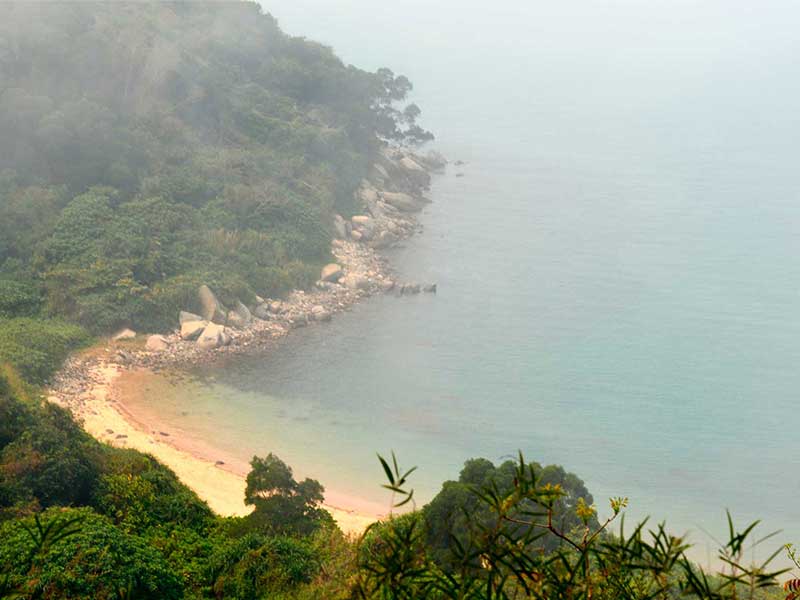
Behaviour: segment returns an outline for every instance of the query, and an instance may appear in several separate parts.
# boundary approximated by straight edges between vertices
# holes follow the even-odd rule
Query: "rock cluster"
[[[423,195],[430,185],[429,170],[442,168],[446,162],[441,155],[432,152],[425,158],[406,151],[395,149],[384,149],[370,173],[368,178],[363,180],[356,194],[356,203],[364,209],[363,213],[352,216],[349,221],[337,214],[334,219],[333,228],[338,238],[362,242],[379,249],[388,247],[409,236],[418,228],[414,214],[422,210],[429,201]]]

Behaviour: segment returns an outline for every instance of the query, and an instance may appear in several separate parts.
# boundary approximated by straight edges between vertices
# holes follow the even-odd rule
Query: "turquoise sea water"
[[[415,480],[421,500],[432,497],[442,480],[456,477],[464,459],[479,455],[498,460],[521,449],[531,460],[560,463],[582,476],[601,504],[607,495],[629,495],[632,515],[667,518],[677,531],[693,530],[697,542],[722,531],[726,506],[741,520],[763,517],[767,528],[785,528],[781,541],[800,541],[797,431],[800,427],[800,184],[796,148],[800,133],[796,57],[800,48],[789,24],[799,16],[789,3],[767,2],[757,12],[744,2],[634,2],[541,4],[498,1],[491,9],[469,2],[431,8],[414,1],[377,9],[359,0],[334,4],[315,0],[281,0],[267,5],[287,29],[334,45],[347,60],[371,69],[387,63],[417,82],[416,96],[448,157],[468,161],[435,181],[421,234],[390,254],[403,279],[439,282],[437,296],[374,298],[328,324],[295,333],[270,355],[241,358],[209,374],[215,378],[139,399],[133,411],[148,412],[238,458],[272,451],[336,491],[382,503],[381,474],[373,453],[395,449],[404,464],[421,466]]]

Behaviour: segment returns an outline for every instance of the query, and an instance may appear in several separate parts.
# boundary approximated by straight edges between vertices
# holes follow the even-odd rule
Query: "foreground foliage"
[[[460,480],[470,480],[475,472],[488,474],[469,486],[468,496],[455,503],[463,515],[456,528],[449,528],[447,544],[430,544],[431,532],[441,526],[441,493],[422,513],[414,512],[375,526],[367,533],[360,553],[358,595],[363,598],[507,599],[524,598],[555,600],[613,599],[638,600],[686,597],[711,600],[780,597],[776,580],[785,571],[768,568],[780,549],[760,563],[747,566],[744,553],[753,542],[754,523],[739,532],[729,514],[729,539],[719,550],[720,571],[710,576],[685,556],[689,546],[683,539],[669,534],[664,523],[649,529],[646,521],[627,531],[622,523],[614,534],[607,530],[627,505],[627,498],[611,498],[610,515],[600,524],[586,495],[575,496],[574,490],[583,485],[571,473],[562,478],[570,486],[552,482],[554,468],[525,462],[521,454],[509,482],[499,482],[489,461],[468,461]],[[410,490],[396,487],[393,475],[387,471],[390,489],[402,495],[410,495]],[[445,502],[452,502],[453,485],[444,484]]]
[[[776,582],[781,570],[770,568],[772,557],[755,566],[744,562],[754,536],[755,525],[739,530],[730,519],[729,539],[720,550],[721,572],[709,574],[688,560],[686,541],[669,533],[664,524],[625,527],[621,517],[628,500],[611,499],[609,516],[599,520],[591,495],[579,478],[561,468],[518,460],[496,466],[485,459],[468,460],[457,481],[447,482],[431,503],[416,511],[409,482],[414,470],[401,470],[396,459],[382,462],[395,505],[414,509],[371,526],[359,539],[344,536],[321,505],[324,490],[317,480],[296,481],[290,468],[274,454],[252,460],[245,498],[255,509],[248,517],[220,518],[152,457],[103,445],[84,433],[65,411],[41,401],[34,390],[7,368],[0,380],[0,598],[58,598],[95,599],[143,598],[334,599],[498,599],[628,600],[698,598],[709,600],[783,598]]]

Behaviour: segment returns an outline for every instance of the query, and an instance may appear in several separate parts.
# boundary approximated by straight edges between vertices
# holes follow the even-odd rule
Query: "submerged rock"
[[[434,284],[428,284],[423,287],[423,291],[429,293],[436,293],[437,291],[437,284],[433,283]]]

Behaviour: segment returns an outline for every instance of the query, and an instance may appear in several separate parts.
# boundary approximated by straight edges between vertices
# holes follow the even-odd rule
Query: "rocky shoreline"
[[[325,266],[313,291],[295,290],[283,299],[258,298],[250,308],[237,300],[231,310],[227,309],[207,286],[201,286],[198,292],[198,305],[202,307],[201,315],[181,310],[176,328],[172,333],[143,336],[127,328],[113,336],[102,352],[77,355],[68,360],[51,385],[51,397],[68,406],[74,406],[87,386],[81,384],[91,367],[101,362],[129,369],[142,368],[157,370],[206,363],[223,356],[262,349],[294,329],[331,320],[335,314],[374,294],[389,293],[401,296],[436,291],[436,283],[397,282],[389,264],[379,251],[410,237],[420,229],[416,215],[429,201],[423,195],[430,187],[431,173],[444,169],[447,161],[434,151],[423,157],[405,150],[385,149],[355,195],[364,212],[347,220],[336,214],[332,226],[336,236],[331,245],[335,262]]]

